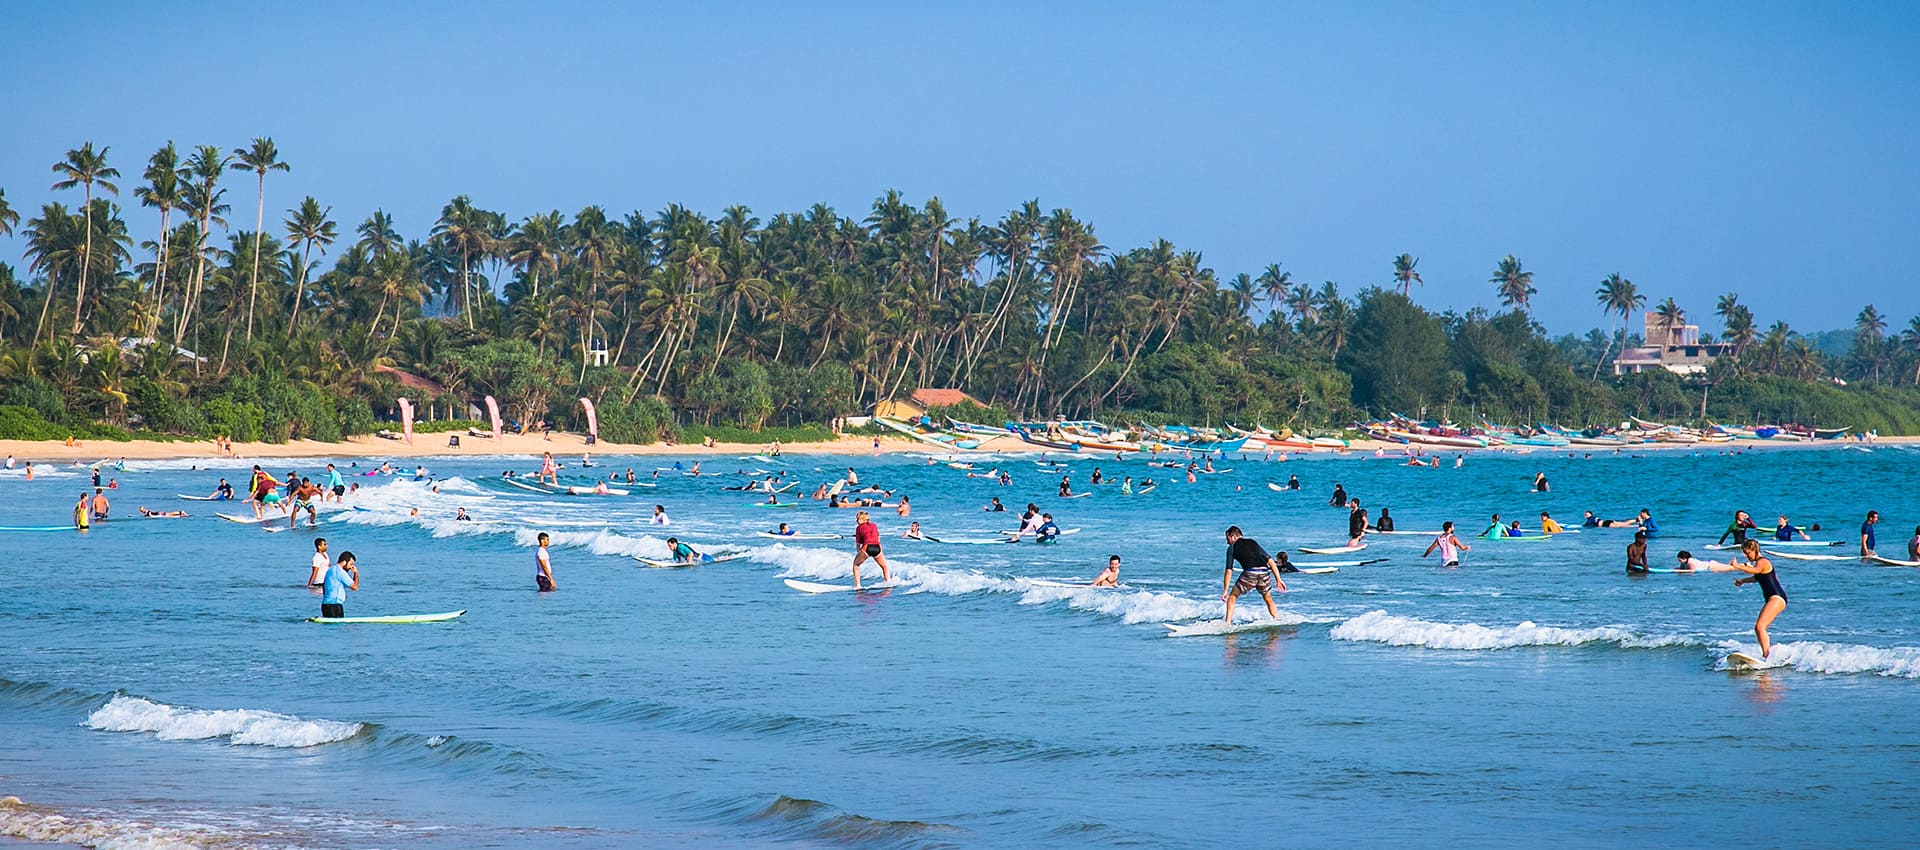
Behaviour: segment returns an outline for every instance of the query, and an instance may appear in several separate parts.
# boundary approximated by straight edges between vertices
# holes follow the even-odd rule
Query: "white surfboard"
[[[1116,587],[1106,586],[1097,587],[1086,582],[1070,582],[1046,579],[1026,579],[1029,584],[1040,587],[1106,590],[1121,589]]]
[[[1361,551],[1368,545],[1364,543],[1354,546],[1349,546],[1318,548],[1301,547],[1298,551],[1309,554],[1326,555],[1344,554]]]
[[[181,494],[176,494],[177,498],[195,501],[214,501],[217,499],[212,496],[205,496]]]
[[[868,584],[856,589],[851,585],[834,585],[788,579],[783,582],[791,588],[811,594],[841,592],[872,592],[899,587],[899,583],[882,583]]]
[[[215,515],[226,521],[242,524],[257,524],[266,521],[267,517],[255,517],[220,513]]]
[[[1920,560],[1902,560],[1889,558],[1877,556],[1869,556],[1868,560],[1879,565],[1905,567],[1920,567]]]
[[[1368,535],[1411,536],[1437,537],[1442,533],[1438,530],[1397,530],[1389,531],[1369,530]]]
[[[1211,620],[1185,624],[1167,623],[1163,624],[1168,630],[1168,637],[1180,637],[1221,635],[1244,632],[1273,630],[1298,625],[1294,623],[1269,619],[1262,619],[1229,624],[1222,620]]]
[[[592,487],[570,486],[565,489],[568,494],[576,496],[595,496],[599,495],[614,496],[624,496],[629,495],[630,491],[624,489],[608,488],[604,493],[598,492]]]
[[[1762,540],[1754,537],[1766,548],[1795,547],[1826,547],[1843,545],[1841,541],[1815,541],[1811,540],[1777,541]],[[1740,546],[1732,544],[1709,544],[1703,548],[1711,550],[1739,550]]]
[[[1725,656],[1724,662],[1728,672],[1748,672],[1766,669],[1779,665],[1770,663],[1742,652],[1733,652]]]
[[[1060,497],[1061,498],[1065,499],[1084,498],[1093,494],[1089,491],[1085,492],[1082,492]]]
[[[1768,550],[1764,553],[1772,557],[1798,561],[1837,561],[1854,560],[1860,556],[1846,555],[1818,555]]]
[[[796,533],[783,535],[775,532],[759,531],[755,534],[760,537],[778,540],[809,541],[837,540],[843,539],[845,535],[826,533]]]
[[[1297,567],[1296,572],[1300,574],[1312,575],[1333,573],[1338,571],[1338,567],[1323,567]]]
[[[1310,568],[1337,567],[1356,567],[1385,562],[1388,558],[1373,558],[1369,559],[1313,562],[1303,562],[1295,561],[1290,564],[1306,573]]]

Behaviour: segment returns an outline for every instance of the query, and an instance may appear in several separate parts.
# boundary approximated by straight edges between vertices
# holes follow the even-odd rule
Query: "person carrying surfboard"
[[[354,554],[349,551],[342,551],[337,562],[328,569],[321,583],[322,591],[321,618],[344,618],[344,604],[347,591],[358,591],[359,578]]]
[[[1432,555],[1436,549],[1440,552],[1444,567],[1460,567],[1460,552],[1471,550],[1470,546],[1459,539],[1455,533],[1455,527],[1453,521],[1445,521],[1439,535],[1432,541],[1423,554],[1423,558]]]
[[[855,552],[852,564],[853,587],[857,590],[861,587],[859,568],[868,558],[872,558],[879,566],[882,574],[883,583],[891,583],[890,568],[883,554],[879,529],[871,520],[869,513],[865,510],[861,510],[856,513]]]
[[[1222,598],[1225,605],[1224,620],[1231,625],[1234,605],[1238,597],[1248,591],[1256,591],[1261,595],[1271,619],[1279,619],[1271,594],[1276,585],[1280,592],[1287,592],[1286,584],[1275,574],[1277,567],[1273,558],[1253,539],[1245,537],[1238,526],[1230,526],[1224,534],[1228,545],[1226,566],[1223,575],[1223,587]],[[1234,579],[1233,568],[1237,562],[1242,568],[1238,579]]]
[[[549,534],[542,532],[537,535],[536,568],[536,587],[538,592],[551,592],[557,589],[557,583],[554,579],[551,567],[549,548]]]

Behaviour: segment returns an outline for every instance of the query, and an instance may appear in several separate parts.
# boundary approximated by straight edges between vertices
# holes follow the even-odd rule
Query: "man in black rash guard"
[[[1255,541],[1244,536],[1238,526],[1231,526],[1226,531],[1226,539],[1229,545],[1226,567],[1223,576],[1223,598],[1225,605],[1225,622],[1231,625],[1234,604],[1238,596],[1251,590],[1259,592],[1271,617],[1277,620],[1278,615],[1270,593],[1276,585],[1281,592],[1287,592],[1286,584],[1276,575],[1277,567],[1273,558]],[[1241,566],[1239,580],[1234,580],[1233,569],[1236,562]]]
[[[1343,485],[1336,483],[1329,505],[1333,506],[1346,507],[1348,503],[1348,497],[1347,493],[1344,489]]]
[[[1352,499],[1349,504],[1350,510],[1348,547],[1361,546],[1369,525],[1369,516],[1358,499]]]

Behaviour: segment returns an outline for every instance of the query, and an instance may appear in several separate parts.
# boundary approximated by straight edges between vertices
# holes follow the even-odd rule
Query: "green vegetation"
[[[821,425],[924,386],[959,386],[990,407],[938,413],[978,421],[1043,416],[1329,427],[1391,412],[1468,421],[1606,423],[1628,414],[1665,420],[1700,418],[1920,431],[1920,316],[1897,332],[1869,305],[1844,356],[1829,355],[1779,321],[1766,328],[1730,293],[1715,306],[1733,355],[1695,379],[1660,373],[1614,379],[1610,360],[1633,342],[1624,325],[1648,300],[1620,274],[1600,280],[1595,297],[1608,330],[1550,341],[1527,311],[1538,288],[1589,284],[1539,278],[1512,254],[1491,262],[1488,282],[1507,309],[1436,314],[1415,303],[1419,259],[1404,253],[1380,265],[1381,281],[1347,296],[1336,283],[1298,283],[1277,264],[1223,280],[1193,252],[1165,242],[1111,249],[1071,212],[1028,201],[993,222],[951,217],[937,198],[916,207],[890,191],[857,221],[822,205],[761,219],[737,205],[711,219],[678,205],[615,217],[599,206],[510,219],[455,197],[428,233],[405,235],[378,209],[349,229],[318,199],[274,200],[272,177],[291,168],[270,138],[240,148],[164,146],[130,179],[108,148],[83,143],[53,165],[52,198],[31,215],[0,194],[0,233],[25,236],[24,274],[0,265],[0,436],[51,438],[140,431],[249,440],[332,439],[382,428],[404,395],[417,406],[420,431],[467,428],[471,403],[492,394],[516,427],[584,427],[578,397],[594,399],[606,441],[822,439]],[[231,229],[228,178],[237,170],[255,178],[256,228]],[[433,382],[431,391],[405,390],[393,368]],[[1682,323],[1685,310],[1668,298],[1657,312]],[[137,218],[119,200],[139,200]]]

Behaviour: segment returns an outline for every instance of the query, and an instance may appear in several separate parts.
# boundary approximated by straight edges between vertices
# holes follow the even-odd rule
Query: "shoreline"
[[[444,433],[416,435],[413,443],[364,435],[337,442],[298,440],[287,443],[234,443],[232,455],[221,455],[210,440],[172,441],[135,440],[126,442],[92,440],[70,447],[59,441],[0,440],[0,455],[11,456],[18,462],[57,463],[109,461],[234,460],[249,458],[308,458],[329,457],[384,458],[536,456],[551,451],[559,458],[583,453],[640,456],[704,454],[741,455],[765,454],[767,443],[720,443],[710,447],[694,444],[586,444],[584,434],[555,431],[550,438],[538,434],[506,435],[499,439],[463,436],[460,447],[447,446]],[[1396,456],[1411,448],[1423,456],[1462,454],[1601,454],[1619,449],[1586,446],[1473,448],[1399,444],[1366,439],[1356,440],[1346,449],[1299,449],[1286,451],[1286,456],[1370,456],[1379,450]],[[880,436],[877,452],[870,436],[843,436],[834,441],[782,444],[782,455],[819,455],[844,457],[911,452],[940,452],[941,448],[897,436]],[[1869,444],[1855,441],[1785,442],[1743,440],[1726,443],[1647,443],[1621,447],[1635,451],[1830,448],[1920,444],[1920,436],[1879,437]],[[995,435],[973,450],[945,450],[959,458],[974,453],[1048,451],[1011,437]],[[1106,452],[1089,452],[1079,456],[1106,457]],[[1166,456],[1184,456],[1174,450]]]

